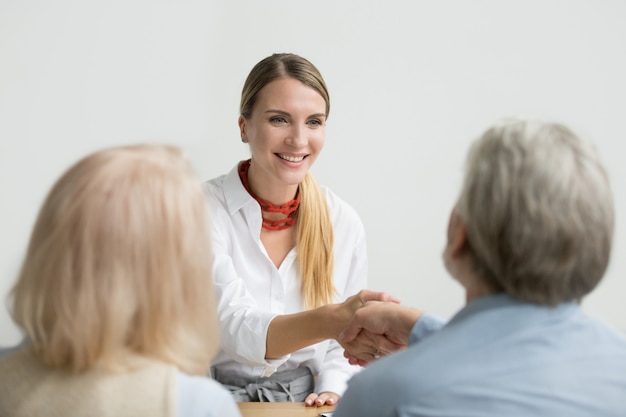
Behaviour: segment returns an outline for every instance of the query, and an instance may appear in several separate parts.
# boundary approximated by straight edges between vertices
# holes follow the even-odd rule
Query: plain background
[[[311,60],[322,71],[332,95],[326,145],[313,170],[319,182],[329,186],[361,214],[368,236],[371,288],[388,291],[406,303],[449,317],[465,303],[460,286],[447,276],[441,261],[448,215],[459,190],[465,155],[472,140],[495,120],[510,115],[534,116],[564,122],[597,146],[610,174],[615,195],[617,222],[611,264],[600,287],[583,302],[584,309],[626,331],[626,222],[626,165],[623,161],[626,133],[626,2],[619,0],[429,1],[391,0],[243,1],[143,0],[0,0],[0,295],[3,301],[0,317],[0,346],[16,343],[21,337],[6,311],[6,296],[18,272],[37,212],[50,187],[67,167],[85,154],[107,146],[143,142],[173,143],[186,149],[202,181],[226,172],[249,153],[240,141],[237,126],[239,97],[245,76],[256,62],[274,52],[295,52]]]

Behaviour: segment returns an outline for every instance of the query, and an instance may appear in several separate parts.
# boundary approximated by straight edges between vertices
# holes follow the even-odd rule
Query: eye
[[[282,124],[287,123],[287,121],[284,117],[280,116],[275,116],[270,118],[270,122],[274,124]]]
[[[307,125],[308,124],[315,127],[323,125],[322,121],[318,119],[312,119],[308,121],[307,120]]]

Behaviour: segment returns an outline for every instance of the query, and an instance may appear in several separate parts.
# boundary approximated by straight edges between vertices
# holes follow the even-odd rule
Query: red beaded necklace
[[[262,212],[277,213],[282,213],[288,216],[286,218],[277,220],[271,220],[262,216],[262,228],[268,230],[282,230],[288,228],[296,223],[298,209],[300,201],[300,195],[298,191],[296,198],[278,206],[260,198],[254,194],[249,185],[248,176],[248,171],[251,163],[251,159],[249,159],[240,163],[238,169],[239,176],[247,192],[258,202],[261,207]]]

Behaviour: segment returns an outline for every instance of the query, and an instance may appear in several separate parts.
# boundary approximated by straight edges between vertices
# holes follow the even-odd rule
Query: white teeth
[[[280,154],[279,153],[279,157],[290,162],[299,162],[303,160],[304,158],[304,156],[294,157],[286,155]]]

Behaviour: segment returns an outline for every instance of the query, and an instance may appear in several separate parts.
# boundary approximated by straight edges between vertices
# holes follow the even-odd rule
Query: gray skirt
[[[277,372],[268,377],[246,377],[231,371],[221,371],[215,368],[211,369],[212,377],[226,388],[230,390],[236,402],[303,402],[310,393],[314,392],[314,378],[309,368],[305,367],[290,370]]]

